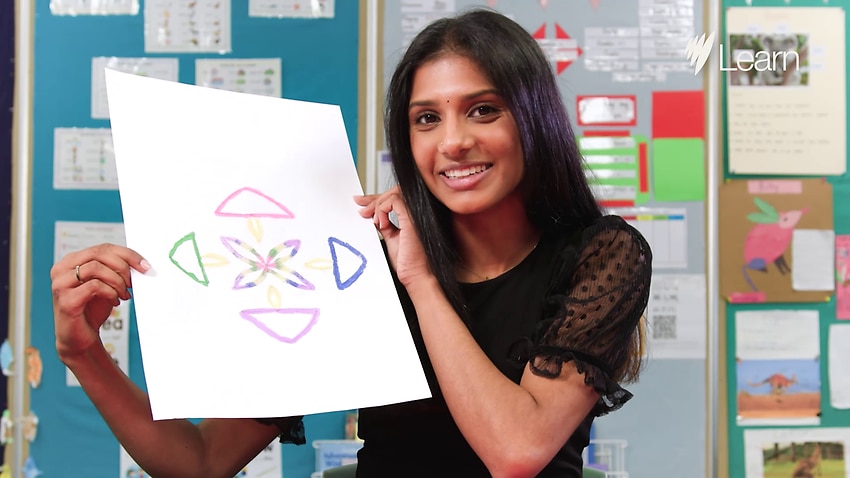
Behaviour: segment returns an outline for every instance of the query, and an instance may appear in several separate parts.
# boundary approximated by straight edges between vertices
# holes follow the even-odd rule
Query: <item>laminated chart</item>
[[[596,197],[603,205],[611,207],[627,207],[646,203],[650,199],[648,147],[647,138],[642,136],[584,136],[578,138],[580,150],[586,161],[586,174]]]
[[[650,245],[653,253],[653,268],[687,268],[688,264],[687,218],[686,209],[636,208],[609,209],[610,214],[619,215],[642,234]]]

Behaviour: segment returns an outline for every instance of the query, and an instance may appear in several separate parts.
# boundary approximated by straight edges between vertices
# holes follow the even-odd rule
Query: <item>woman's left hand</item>
[[[433,278],[425,253],[418,235],[409,217],[407,209],[397,185],[384,193],[375,195],[355,196],[355,202],[361,206],[360,214],[365,218],[371,217],[386,244],[390,261],[401,283],[407,288],[418,279]],[[390,211],[397,219],[398,228],[390,220]]]

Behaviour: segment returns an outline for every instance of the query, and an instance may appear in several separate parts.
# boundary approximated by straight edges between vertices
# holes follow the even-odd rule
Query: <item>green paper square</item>
[[[703,201],[706,196],[706,190],[704,148],[703,140],[698,138],[668,138],[653,140],[651,148],[653,192],[654,200],[661,202],[692,201]]]

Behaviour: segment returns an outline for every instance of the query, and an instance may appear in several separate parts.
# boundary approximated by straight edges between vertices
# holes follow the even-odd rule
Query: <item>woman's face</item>
[[[454,214],[477,214],[501,205],[506,201],[519,201],[518,186],[523,175],[523,155],[517,125],[504,100],[472,60],[456,55],[447,55],[424,64],[417,70],[414,76],[408,114],[412,152],[419,171],[430,191]]]

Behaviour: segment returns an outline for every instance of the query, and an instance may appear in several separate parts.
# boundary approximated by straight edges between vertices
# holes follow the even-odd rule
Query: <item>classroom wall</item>
[[[118,470],[117,443],[80,389],[67,386],[65,370],[54,354],[48,271],[55,258],[55,221],[121,222],[119,199],[115,190],[56,190],[53,185],[53,137],[55,128],[104,128],[109,122],[91,117],[91,58],[96,56],[151,57],[177,57],[180,63],[180,81],[194,82],[194,58],[282,57],[284,97],[341,104],[353,151],[358,151],[358,51],[359,23],[357,2],[337,2],[334,20],[248,19],[246,3],[234,2],[233,52],[223,54],[145,54],[139,33],[144,23],[141,14],[116,16],[52,15],[47,0],[36,4],[33,151],[33,217],[28,219],[32,232],[31,345],[42,351],[44,374],[40,385],[30,391],[32,410],[39,418],[39,433],[29,450],[44,475],[113,476]],[[720,350],[705,352],[720,354],[724,435],[720,436],[721,460],[728,463],[717,476],[747,477],[760,476],[747,471],[745,433],[749,430],[811,431],[815,439],[828,431],[850,427],[849,411],[833,407],[830,402],[827,352],[831,325],[840,324],[834,293],[826,301],[749,304],[723,302]],[[624,409],[597,421],[596,438],[624,439],[628,444],[624,460],[631,476],[699,476],[707,458],[705,403],[715,384],[706,383],[706,355],[688,358],[675,356],[651,361],[640,383],[629,387],[637,398]],[[822,352],[817,370],[821,383],[820,412],[817,425],[742,425],[736,416],[739,387],[736,348],[739,344],[735,329],[738,312],[806,310],[818,312],[817,338]],[[633,135],[653,136],[653,93],[702,90],[702,78],[689,73],[659,81],[599,81],[599,75],[586,71],[576,61],[559,78],[571,108],[579,95],[635,95],[638,99],[637,125],[626,127]],[[553,22],[583,42],[587,39],[581,32],[589,25],[630,26],[639,15],[638,3],[586,2],[566,10],[554,1],[545,9],[537,2],[503,0],[496,5],[532,31],[546,23],[546,38],[554,38]],[[659,275],[681,273],[704,275],[704,204],[700,201],[663,201],[651,197],[644,207],[684,210],[688,218],[687,267],[659,270]],[[383,75],[390,71],[407,33],[400,27],[411,14],[394,2],[381,2]],[[846,173],[827,176],[794,175],[789,178],[823,178],[832,186],[832,220],[836,234],[850,234],[850,179]],[[308,440],[341,437],[345,419],[340,412],[307,417]],[[285,477],[307,477],[313,468],[314,449],[308,446],[283,448]],[[843,0],[725,0],[722,7],[847,7]],[[131,378],[143,386],[142,367],[134,321],[129,324]],[[735,174],[729,171],[728,150],[724,142],[722,173],[726,180],[789,179],[787,175]],[[11,32],[13,2],[4,2],[0,10],[0,32]],[[0,101],[7,95],[10,104],[12,88],[5,82],[12,70],[0,61]],[[692,22],[697,33],[702,29],[702,4],[694,1],[695,15]],[[717,105],[724,119],[723,136],[728,136],[724,105]],[[4,124],[0,118],[0,151],[11,150],[2,146]],[[1,182],[10,175],[0,172],[0,191],[11,191]],[[457,2],[457,9],[486,2]],[[0,213],[0,238],[10,236],[2,230],[4,214]]]

